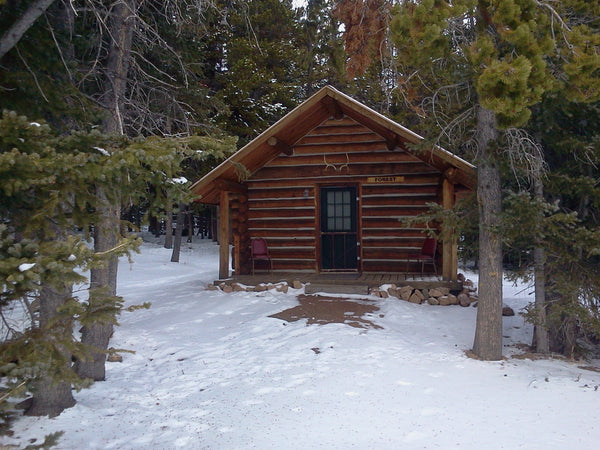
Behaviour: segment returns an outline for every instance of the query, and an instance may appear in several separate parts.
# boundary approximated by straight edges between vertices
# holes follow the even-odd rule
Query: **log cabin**
[[[248,274],[252,270],[250,243],[253,238],[264,238],[268,245],[273,271],[292,272],[401,272],[422,270],[415,262],[409,265],[408,255],[420,252],[427,226],[443,227],[443,224],[406,225],[405,218],[427,212],[428,203],[435,202],[451,209],[458,198],[476,187],[476,169],[470,163],[436,145],[422,149],[423,138],[330,86],[326,86],[293,110],[190,187],[196,201],[219,206],[220,279],[229,277],[230,253],[235,274]],[[438,275],[451,282],[457,278],[457,246],[455,241],[438,243],[437,260]]]

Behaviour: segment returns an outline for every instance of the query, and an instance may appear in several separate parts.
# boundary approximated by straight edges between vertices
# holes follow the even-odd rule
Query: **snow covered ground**
[[[130,304],[152,302],[152,309],[123,314],[110,346],[133,350],[134,354],[125,353],[123,363],[107,363],[107,380],[75,394],[77,405],[55,418],[21,418],[14,424],[14,438],[0,437],[0,445],[40,443],[44,436],[56,431],[64,431],[57,448],[64,449],[424,449],[598,449],[600,436],[600,373],[582,369],[582,363],[553,360],[514,359],[509,356],[520,352],[514,344],[531,342],[531,329],[519,315],[504,318],[505,354],[509,358],[499,362],[480,362],[464,356],[474,340],[475,307],[417,305],[395,299],[370,299],[381,309],[367,318],[381,328],[356,328],[345,324],[307,325],[305,320],[288,323],[268,316],[297,305],[299,291],[226,294],[204,288],[217,277],[217,245],[204,241],[182,249],[181,263],[170,263],[170,252],[155,244],[145,244],[131,265],[124,258],[119,268],[119,292]],[[506,285],[504,302],[518,311],[530,300],[528,289]]]

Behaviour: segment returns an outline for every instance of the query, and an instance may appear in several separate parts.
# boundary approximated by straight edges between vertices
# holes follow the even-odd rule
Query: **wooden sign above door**
[[[368,177],[367,179],[367,183],[387,184],[388,183],[399,183],[404,182],[405,178],[404,176],[378,176],[374,177]]]

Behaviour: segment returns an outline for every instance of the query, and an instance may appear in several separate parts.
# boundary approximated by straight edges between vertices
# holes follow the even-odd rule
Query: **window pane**
[[[343,212],[341,212],[341,215],[343,215],[343,217],[350,217],[351,213],[351,209],[349,204],[344,204],[343,207]]]

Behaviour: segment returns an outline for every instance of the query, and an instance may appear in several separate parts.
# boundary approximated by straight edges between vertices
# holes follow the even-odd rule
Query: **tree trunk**
[[[46,415],[53,417],[58,415],[65,409],[74,406],[76,402],[72,394],[70,382],[55,380],[48,372],[67,372],[71,370],[71,355],[59,341],[63,339],[70,340],[72,336],[73,321],[66,316],[54,322],[59,310],[71,296],[71,286],[64,286],[60,289],[56,289],[47,285],[43,285],[40,295],[40,327],[48,339],[52,339],[57,352],[53,359],[52,364],[58,364],[59,368],[52,368],[41,375],[32,385],[33,399],[30,407],[26,410],[25,414],[31,416],[42,416]],[[52,323],[50,330],[49,324]]]
[[[188,243],[192,243],[193,239],[194,231],[194,227],[195,221],[194,214],[192,210],[188,210],[186,214],[186,219],[188,232],[187,241]]]
[[[182,234],[184,221],[186,217],[185,210],[185,206],[182,202],[179,205],[179,210],[177,216],[177,220],[175,232],[173,250],[171,260],[171,262],[179,262],[180,251],[182,238]]]
[[[105,85],[104,106],[109,114],[103,125],[104,131],[108,133],[125,134],[123,117],[125,101],[125,95],[127,91],[129,66],[130,66],[132,40],[136,18],[137,0],[123,0],[115,3],[110,16],[109,29],[112,38],[108,55]]]
[[[103,132],[124,135],[123,118],[124,101],[127,88],[132,40],[136,17],[136,0],[123,0],[115,4],[110,16],[108,26],[111,39],[107,62],[105,86],[105,107],[109,113],[103,124]],[[103,319],[82,328],[82,342],[92,348],[91,355],[85,360],[77,361],[76,368],[78,375],[98,381],[105,379],[105,352],[114,329],[111,319]],[[119,238],[120,206],[119,201],[110,199],[105,188],[98,186],[96,190],[98,204],[97,209],[99,220],[95,225],[95,234],[94,249],[96,253],[106,253],[115,247]],[[108,296],[113,298],[116,294],[118,258],[114,256],[109,256],[105,267],[92,269],[90,283],[90,308],[100,310],[105,304]],[[107,186],[108,189],[118,189],[118,186]]]
[[[536,316],[532,346],[536,352],[544,354],[549,353],[549,343],[548,326],[546,316],[546,288],[545,265],[545,251],[540,242],[540,238],[536,237],[536,246],[533,253],[534,261],[535,293],[535,312]],[[543,200],[543,185],[541,180],[536,178],[535,183],[535,198],[539,200]]]
[[[480,218],[479,233],[479,298],[473,352],[480,358],[484,360],[500,360],[502,356],[502,251],[500,237],[494,229],[499,224],[501,209],[501,197],[500,172],[493,159],[493,155],[490,146],[496,138],[496,129],[494,113],[479,106],[477,118],[477,141],[479,154],[478,167],[478,202]]]
[[[173,246],[173,237],[172,220],[173,214],[172,209],[171,202],[167,196],[166,218],[165,221],[165,236],[164,249],[171,249]]]
[[[35,0],[28,8],[18,21],[15,22],[4,34],[0,40],[0,59],[14,47],[33,24],[47,9],[56,0]]]
[[[85,359],[76,361],[76,373],[83,378],[89,378],[95,381],[105,380],[105,366],[106,352],[110,338],[113,332],[113,322],[108,318],[99,319],[96,323],[82,327],[82,333],[81,342],[89,347],[91,354]],[[94,238],[94,249],[96,253],[103,253],[115,248],[119,239],[120,208],[108,200],[102,188],[98,186],[97,193],[100,205],[101,217],[95,227]],[[117,256],[107,255],[105,267],[91,269],[89,303],[92,310],[97,309],[100,313],[108,301],[116,296],[118,261]]]

